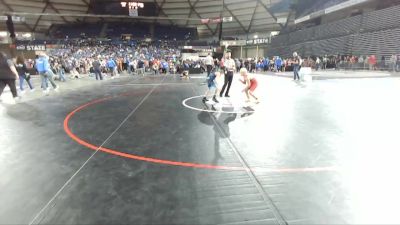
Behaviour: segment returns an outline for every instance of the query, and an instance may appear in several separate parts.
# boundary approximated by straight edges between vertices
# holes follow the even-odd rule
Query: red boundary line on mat
[[[239,170],[246,171],[247,169],[243,167],[217,166],[219,165],[204,164],[185,162],[173,161],[141,156],[127,153],[121,152],[117,150],[106,148],[101,146],[97,146],[82,139],[76,135],[72,132],[69,126],[69,122],[72,117],[77,113],[82,110],[88,107],[117,97],[133,95],[125,93],[120,95],[116,96],[107,97],[91,101],[80,106],[75,109],[68,114],[65,118],[63,124],[64,129],[67,135],[79,144],[88,148],[95,151],[100,151],[117,156],[136,160],[153,163],[174,166],[194,168],[208,169],[227,170]],[[324,167],[320,168],[309,168],[277,169],[255,168],[250,170],[256,170],[270,172],[291,173],[304,172],[323,172],[336,171],[336,168],[332,167]]]

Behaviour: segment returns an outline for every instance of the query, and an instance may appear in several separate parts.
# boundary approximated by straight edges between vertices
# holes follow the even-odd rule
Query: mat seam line
[[[289,225],[286,221],[283,216],[277,208],[277,206],[273,203],[272,199],[264,189],[254,173],[244,159],[244,158],[239,152],[239,151],[225,131],[210,112],[207,112],[210,117],[211,118],[218,129],[225,138],[229,144],[235,154],[238,158],[240,162],[244,167],[246,171],[249,176],[253,181],[253,183],[256,187],[262,196],[264,200],[270,207],[270,208],[274,215],[278,223],[284,225]],[[192,89],[195,94],[197,94],[195,90],[192,85]]]

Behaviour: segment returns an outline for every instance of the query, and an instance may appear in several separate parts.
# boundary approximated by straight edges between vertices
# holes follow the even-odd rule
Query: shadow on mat
[[[230,132],[229,123],[234,122],[237,118],[237,114],[224,114],[218,113],[200,112],[198,115],[198,119],[200,122],[209,126],[213,126],[214,136],[214,158],[211,164],[218,165],[219,160],[222,160],[223,158],[220,152],[220,139],[229,138],[230,138]],[[209,110],[209,106],[206,106],[205,109]],[[215,109],[212,105],[211,109],[215,111]]]

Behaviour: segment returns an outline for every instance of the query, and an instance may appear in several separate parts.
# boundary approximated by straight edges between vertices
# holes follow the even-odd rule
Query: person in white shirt
[[[317,57],[316,60],[316,70],[318,71],[319,70],[321,61],[319,57]]]
[[[221,96],[222,98],[226,88],[225,98],[226,97],[230,98],[229,94],[229,91],[232,84],[234,71],[236,70],[236,66],[235,62],[231,57],[231,53],[229,52],[227,52],[225,56],[226,57],[224,61],[225,73],[225,78],[223,87],[220,93],[220,98]]]
[[[210,74],[212,70],[214,61],[212,55],[211,57],[211,53],[209,53],[207,57],[205,59],[205,64],[207,68],[207,77],[211,75]]]

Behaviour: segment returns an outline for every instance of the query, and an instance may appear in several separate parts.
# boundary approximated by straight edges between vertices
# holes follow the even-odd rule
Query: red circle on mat
[[[210,169],[233,170],[246,170],[242,167],[233,167],[204,164],[185,162],[173,161],[154,158],[136,155],[122,152],[122,151],[95,145],[84,140],[72,132],[69,126],[69,122],[74,115],[84,109],[96,104],[98,104],[114,98],[124,96],[128,96],[128,94],[120,95],[119,96],[109,97],[98,99],[84,104],[78,107],[71,112],[65,117],[63,125],[64,129],[68,136],[78,143],[92,150],[96,151],[100,151],[117,156],[132,159],[148,162],[167,165],[187,167],[198,168]]]
[[[117,97],[134,95],[132,94],[120,94],[122,95],[107,97],[91,101],[80,106],[75,109],[68,114],[65,118],[63,124],[64,129],[67,135],[79,144],[88,148],[95,151],[101,151],[113,155],[126,158],[147,162],[166,165],[172,166],[176,166],[194,168],[208,169],[225,170],[239,170],[246,171],[251,169],[243,167],[237,167],[223,166],[208,164],[204,164],[188,162],[183,162],[167,160],[136,155],[122,152],[122,151],[95,145],[84,140],[72,132],[69,126],[69,122],[74,115],[79,112],[93,105],[101,103]],[[296,168],[278,169],[274,169],[258,168],[258,170],[269,172],[291,173],[304,172],[324,172],[335,171],[338,169],[334,167],[321,167],[319,168]]]

